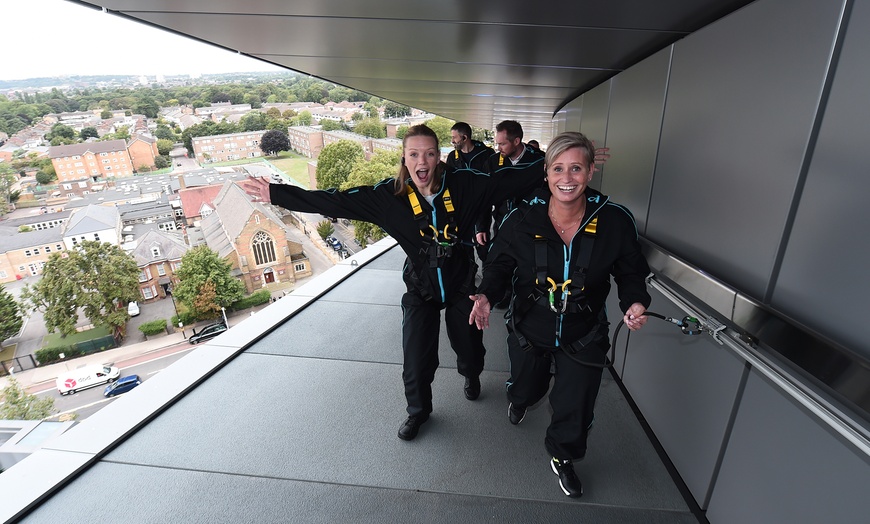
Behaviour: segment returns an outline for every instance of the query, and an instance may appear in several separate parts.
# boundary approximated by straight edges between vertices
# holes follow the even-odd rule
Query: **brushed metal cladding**
[[[657,167],[646,234],[656,242],[718,278],[755,297],[763,296],[771,277],[820,96],[840,8],[840,2],[769,0],[755,2],[675,43]]]
[[[870,150],[867,146],[867,138],[870,134],[870,106],[867,102],[867,94],[870,90],[870,67],[867,60],[867,50],[870,46],[870,5],[866,2],[854,2],[849,20],[844,24],[846,32],[817,141],[807,175],[806,183],[771,300],[772,306],[851,349],[870,360],[870,340],[864,330],[850,327],[864,325],[863,313],[870,290],[870,242],[865,229],[867,200],[870,189],[867,167],[870,163]]]
[[[642,330],[631,334],[625,360],[623,380],[626,387],[692,494],[699,503],[704,500],[710,487],[720,450],[725,438],[729,418],[737,398],[744,362],[708,337],[684,335],[677,326],[651,317]],[[685,314],[662,295],[651,289],[653,300],[650,310],[668,316],[682,318]],[[623,328],[620,338],[628,335]]]
[[[663,116],[671,49],[669,47],[634,66],[612,79],[611,101],[607,127],[607,145],[613,154],[604,167],[606,175],[603,179],[601,189],[619,203],[629,208],[633,213],[641,235],[645,230]]]
[[[610,80],[583,94],[583,106],[582,119],[580,123],[580,131],[600,148],[606,145],[609,108],[610,104]],[[600,191],[606,165],[596,170],[589,186]]]
[[[747,383],[706,515],[710,522],[778,522],[801,523],[828,522],[866,522],[869,509],[867,489],[870,484],[870,462],[867,457],[833,435],[830,430],[754,371]]]

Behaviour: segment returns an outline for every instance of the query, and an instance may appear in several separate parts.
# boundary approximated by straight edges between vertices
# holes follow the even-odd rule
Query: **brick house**
[[[111,140],[103,142],[92,142],[59,146],[52,146],[49,150],[49,155],[58,178],[58,183],[81,181],[89,178],[93,181],[103,178],[113,178],[128,177],[134,174],[133,162],[127,149],[127,142],[123,140]]]
[[[143,135],[137,135],[128,140],[127,145],[127,149],[129,153],[134,170],[138,170],[143,167],[150,168],[155,167],[155,159],[159,154],[157,147],[157,139]]]
[[[130,253],[136,262],[139,270],[139,290],[143,301],[147,301],[166,297],[170,287],[175,285],[177,281],[175,274],[181,264],[181,259],[189,248],[177,234],[151,229],[137,241],[137,246]]]
[[[223,135],[215,135],[192,138],[192,143],[195,157],[198,163],[203,164],[251,158],[256,158],[263,155],[259,145],[265,131],[261,130]]]
[[[215,211],[202,220],[202,231],[209,248],[231,263],[232,273],[243,281],[249,294],[276,282],[295,282],[297,278],[311,276],[311,265],[302,248],[302,244],[291,239],[292,233],[271,208],[253,200],[240,186],[227,181],[214,201]]]

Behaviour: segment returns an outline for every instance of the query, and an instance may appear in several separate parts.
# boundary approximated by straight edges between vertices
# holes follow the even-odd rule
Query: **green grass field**
[[[76,333],[63,338],[59,332],[54,333],[50,333],[43,338],[43,348],[72,345],[72,344],[84,341],[100,338],[111,334],[110,329],[106,326],[98,326],[93,329]]]
[[[269,158],[270,162],[304,188],[310,189],[308,173],[308,164],[311,159],[290,151],[284,151],[274,158]]]

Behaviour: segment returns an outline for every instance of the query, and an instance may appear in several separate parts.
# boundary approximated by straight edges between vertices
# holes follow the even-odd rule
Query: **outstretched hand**
[[[595,148],[595,154],[593,162],[595,164],[602,165],[609,159],[611,155],[609,153],[610,148],[606,147],[601,148]]]
[[[260,203],[271,203],[270,188],[270,183],[267,177],[255,177],[251,179],[250,188],[254,191],[254,195]]]
[[[489,327],[489,316],[491,311],[491,307],[487,297],[482,294],[470,295],[469,297],[474,303],[472,310],[469,317],[469,325],[474,324],[480,331]]]

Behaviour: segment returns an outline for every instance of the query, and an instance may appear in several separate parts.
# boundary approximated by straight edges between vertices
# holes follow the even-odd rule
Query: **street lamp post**
[[[223,315],[224,323],[227,328],[229,327],[227,317],[225,311],[225,307],[221,307],[222,315]]]

